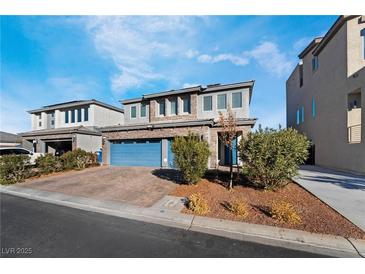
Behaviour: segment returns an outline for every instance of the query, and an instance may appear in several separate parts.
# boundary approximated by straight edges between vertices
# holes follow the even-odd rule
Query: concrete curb
[[[188,230],[205,233],[228,238],[253,242],[299,250],[337,257],[365,257],[365,240],[353,239],[347,239],[343,237],[311,233],[303,231],[240,222],[183,214],[177,211],[152,207],[146,208],[135,206],[125,203],[99,200],[75,196],[23,187],[13,186],[0,186],[0,193],[3,193],[44,202],[103,214],[146,222]]]

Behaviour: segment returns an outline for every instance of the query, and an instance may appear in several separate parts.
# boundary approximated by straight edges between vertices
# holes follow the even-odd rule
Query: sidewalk
[[[147,222],[215,235],[240,240],[262,243],[268,245],[284,247],[290,249],[306,251],[326,255],[338,257],[365,257],[365,240],[347,239],[343,237],[311,233],[307,232],[282,228],[231,221],[198,216],[179,213],[184,203],[183,198],[166,196],[151,207],[147,208],[132,205],[125,203],[106,201],[80,197],[34,189],[15,186],[0,186],[0,192],[26,198],[40,201],[104,214]]]
[[[345,217],[360,228],[365,231],[365,176],[356,175],[348,173],[333,170],[316,166],[303,166],[299,171],[299,176],[293,178],[294,181],[306,189]]]

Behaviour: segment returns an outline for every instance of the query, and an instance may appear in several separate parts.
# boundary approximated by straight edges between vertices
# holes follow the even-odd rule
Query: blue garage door
[[[110,161],[111,165],[116,166],[136,166],[157,167],[161,167],[161,140],[127,140],[118,142],[111,143],[110,148]]]

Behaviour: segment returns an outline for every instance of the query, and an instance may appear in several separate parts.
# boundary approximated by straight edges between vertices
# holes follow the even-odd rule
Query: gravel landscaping
[[[170,194],[181,197],[188,197],[193,194],[200,193],[203,198],[207,201],[210,211],[203,216],[240,221],[251,223],[274,226],[302,230],[317,233],[329,234],[362,239],[365,239],[365,232],[356,226],[317,198],[295,183],[292,182],[283,188],[277,191],[265,191],[242,185],[235,185],[233,190],[229,191],[221,181],[210,179],[211,180],[203,179],[195,185],[180,185]],[[291,203],[295,208],[301,219],[301,223],[294,224],[279,222],[271,217],[270,212],[271,204],[276,201],[283,201]],[[233,202],[238,200],[245,200],[248,204],[248,215],[244,217],[240,217],[227,210],[225,206],[226,202]],[[189,214],[193,214],[193,212],[186,208],[183,212]]]

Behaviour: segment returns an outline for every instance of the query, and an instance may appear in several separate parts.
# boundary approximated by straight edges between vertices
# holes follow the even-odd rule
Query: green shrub
[[[284,186],[289,182],[289,179],[296,175],[300,164],[304,163],[308,155],[309,142],[307,138],[293,129],[280,129],[279,130],[269,129],[264,130],[260,129],[253,133],[249,133],[247,138],[242,139],[239,147],[240,153],[240,157],[243,162],[243,169],[248,179],[258,187],[270,190],[274,190]]]
[[[199,193],[195,194],[192,194],[188,199],[188,208],[198,215],[203,215],[209,212],[210,210],[207,201],[202,197],[203,196]]]
[[[36,166],[41,174],[47,174],[55,172],[59,172],[63,170],[64,170],[64,166],[63,162],[61,158],[52,154],[46,154],[42,156],[41,156],[36,159]]]
[[[24,179],[30,177],[31,173],[31,166],[29,160],[30,160],[29,156],[23,155],[5,155],[0,158],[0,184],[12,184],[24,181]]]
[[[175,155],[175,165],[179,168],[182,175],[184,181],[190,184],[194,184],[198,182],[202,177],[206,171],[208,163],[208,159],[210,155],[209,146],[206,141],[201,141],[198,135],[192,134],[190,132],[188,136],[179,136],[175,137],[172,146],[172,150]]]
[[[72,151],[67,152],[61,156],[63,163],[65,169],[82,169],[93,165],[97,165],[97,156],[95,153],[87,152],[81,149],[77,149]]]

